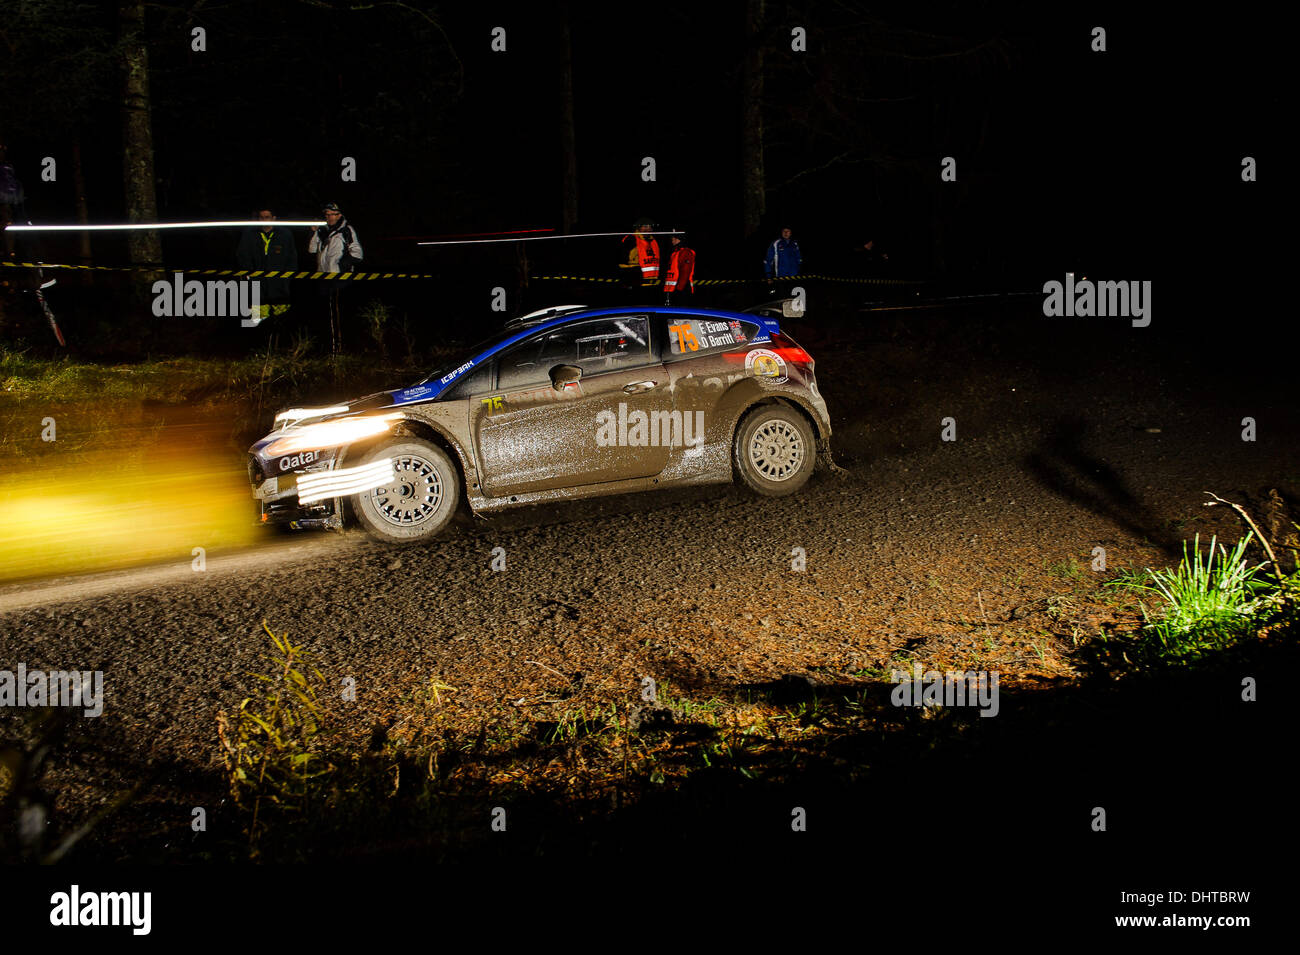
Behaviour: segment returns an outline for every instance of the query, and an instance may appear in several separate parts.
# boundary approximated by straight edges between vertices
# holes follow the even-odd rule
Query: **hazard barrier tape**
[[[692,285],[697,286],[753,283],[770,285],[780,282],[814,280],[858,284],[887,285],[904,285],[927,284],[922,280],[853,278],[809,274],[777,279],[695,279]],[[557,276],[531,276],[532,280],[558,280],[618,284],[630,281],[635,282],[635,278],[615,278],[563,275]],[[647,286],[663,285],[663,280],[642,280],[641,284]]]
[[[25,269],[62,269],[82,271],[143,272],[181,273],[187,276],[209,276],[354,281],[397,279],[431,280],[446,277],[427,273],[338,272],[302,271],[211,269],[179,269],[163,267],[139,266],[120,267],[47,263],[12,262],[0,260],[0,266]],[[698,286],[757,283],[770,285],[779,282],[814,280],[856,284],[883,285],[905,285],[926,284],[920,280],[865,278],[851,278],[810,274],[778,279],[695,279],[693,285]],[[630,280],[625,277],[606,277],[563,275],[530,276],[534,281],[571,281],[595,283],[622,284]],[[665,283],[661,280],[641,281],[643,286],[660,286]]]
[[[45,263],[24,263],[0,261],[1,266],[16,268],[64,269],[77,270],[128,272],[162,272],[171,273],[180,272],[187,276],[229,276],[233,277],[363,281],[381,279],[434,279],[440,277],[434,274],[412,273],[349,272],[331,272],[264,270],[181,269],[148,266],[114,267]]]

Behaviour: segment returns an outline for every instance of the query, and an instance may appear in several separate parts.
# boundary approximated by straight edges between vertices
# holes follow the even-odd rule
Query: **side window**
[[[727,350],[751,341],[759,334],[761,325],[743,320],[723,320],[669,316],[668,323],[669,360],[694,357],[698,355]]]
[[[640,315],[597,320],[561,327],[522,342],[500,355],[497,391],[512,391],[548,382],[550,369],[558,364],[575,364],[588,376],[650,363],[649,316]]]
[[[575,326],[576,364],[583,368],[584,376],[635,367],[648,363],[651,357],[649,339],[649,316],[627,316]]]
[[[530,338],[512,347],[498,357],[498,391],[508,391],[517,390],[546,381],[550,365],[545,365],[543,353],[553,351],[556,344],[548,340],[549,336],[544,338]]]

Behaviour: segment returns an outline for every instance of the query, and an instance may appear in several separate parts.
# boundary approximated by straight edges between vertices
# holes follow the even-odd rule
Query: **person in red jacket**
[[[696,253],[684,243],[685,231],[678,228],[679,233],[671,236],[672,251],[670,257],[665,280],[665,304],[670,304],[671,293],[679,290],[687,294],[693,294],[694,288],[693,283]]]
[[[627,244],[629,239],[635,239],[635,245],[630,251],[626,264],[620,267],[631,269],[639,269],[643,285],[658,282],[660,267],[660,255],[658,243],[654,236],[649,234],[654,226],[650,220],[643,218],[637,221],[631,234],[623,236],[622,243]]]

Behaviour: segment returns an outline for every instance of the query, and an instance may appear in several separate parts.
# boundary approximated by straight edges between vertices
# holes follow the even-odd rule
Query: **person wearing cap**
[[[659,278],[660,262],[660,250],[655,236],[647,234],[652,231],[653,225],[649,219],[641,218],[634,224],[633,232],[623,237],[622,242],[626,245],[629,239],[635,239],[634,247],[630,249],[626,264],[619,267],[630,269],[639,269],[643,284],[656,282]]]
[[[328,202],[322,207],[326,225],[314,230],[308,249],[309,253],[317,255],[317,272],[353,272],[363,257],[362,248],[354,230],[343,215],[337,204],[333,202]],[[341,318],[339,302],[341,287],[341,280],[326,280],[322,284],[322,294],[327,298],[331,337],[331,354],[341,354]]]
[[[692,295],[695,289],[693,281],[696,253],[684,243],[685,230],[678,228],[670,240],[672,249],[665,278],[665,304],[670,304],[671,293],[679,290]]]
[[[363,252],[355,231],[344,216],[336,203],[327,201],[322,210],[327,224],[314,230],[307,252],[317,255],[317,272],[350,272],[356,270],[356,266],[363,258]]]

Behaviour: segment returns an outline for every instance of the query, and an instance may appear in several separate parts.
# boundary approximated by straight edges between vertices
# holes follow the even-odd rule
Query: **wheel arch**
[[[816,441],[820,442],[829,437],[816,415],[793,395],[781,394],[762,394],[742,405],[732,425],[729,443],[734,443],[736,434],[742,421],[756,408],[768,405],[781,405],[797,411],[808,423],[812,429]]]
[[[383,441],[395,437],[415,437],[428,441],[447,453],[456,469],[461,491],[461,505],[466,506],[471,485],[467,480],[467,464],[465,456],[458,443],[441,429],[426,420],[405,416],[394,423],[393,427],[383,434],[348,445],[341,450],[336,462],[336,467],[360,456]],[[355,522],[356,518],[349,498],[342,498],[343,504],[349,521]]]

